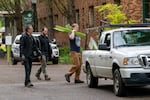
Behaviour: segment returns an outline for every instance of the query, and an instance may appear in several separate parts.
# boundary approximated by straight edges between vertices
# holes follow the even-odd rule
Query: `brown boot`
[[[37,72],[35,76],[38,80],[41,80],[40,76]]]
[[[51,80],[50,76],[49,78],[48,75],[45,75],[45,80],[49,81],[50,80]]]

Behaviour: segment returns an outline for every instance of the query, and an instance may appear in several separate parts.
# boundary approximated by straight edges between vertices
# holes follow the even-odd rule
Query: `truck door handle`
[[[112,56],[108,57],[111,59],[112,59]]]
[[[99,57],[102,57],[100,54]]]

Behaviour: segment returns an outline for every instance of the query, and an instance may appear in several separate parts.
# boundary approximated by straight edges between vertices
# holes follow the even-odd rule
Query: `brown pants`
[[[67,73],[70,77],[74,72],[75,74],[75,80],[79,80],[80,79],[81,65],[82,61],[81,54],[76,52],[71,52],[70,55],[71,56],[72,66]]]

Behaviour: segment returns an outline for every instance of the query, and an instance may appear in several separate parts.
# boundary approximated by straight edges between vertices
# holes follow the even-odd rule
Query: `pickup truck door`
[[[111,51],[106,51],[103,53],[104,61],[103,63],[105,64],[102,64],[104,68],[104,69],[103,72],[104,70],[104,75],[107,77],[112,77],[112,56]]]
[[[96,73],[95,72],[95,68],[94,66],[95,60],[94,62],[95,54],[95,50],[89,50],[87,55],[89,55],[88,58],[92,72]]]
[[[105,53],[101,50],[97,50],[95,53],[94,64],[97,76],[103,76],[104,74],[104,70],[103,72],[104,69],[103,68],[105,60],[104,57],[103,53]]]
[[[112,72],[112,59],[111,52],[110,51],[106,51],[102,50],[104,51],[100,50],[97,50],[96,53],[95,58],[94,62],[95,60],[95,66],[97,75],[100,76],[106,77],[110,77],[112,76],[111,72],[112,74],[111,70]]]

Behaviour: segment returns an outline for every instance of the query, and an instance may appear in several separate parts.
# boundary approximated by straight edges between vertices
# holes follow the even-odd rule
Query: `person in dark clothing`
[[[50,80],[51,79],[47,74],[46,69],[47,63],[47,59],[51,54],[51,49],[49,44],[49,40],[47,36],[48,34],[48,30],[45,26],[42,30],[42,33],[39,37],[39,41],[40,41],[39,45],[41,53],[41,66],[38,70],[35,76],[36,76],[38,80],[41,80],[40,76],[41,72],[43,72],[45,79],[46,80]]]
[[[33,87],[33,84],[31,82],[30,77],[32,66],[32,61],[33,53],[33,49],[34,51],[36,47],[36,51],[39,52],[40,52],[36,46],[35,42],[32,35],[33,29],[32,25],[27,25],[25,29],[26,32],[22,34],[21,38],[20,39],[20,52],[22,60],[24,64],[25,70],[25,87]]]
[[[5,44],[5,36],[3,32],[2,35],[2,44]]]

